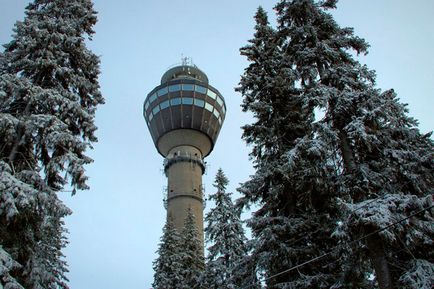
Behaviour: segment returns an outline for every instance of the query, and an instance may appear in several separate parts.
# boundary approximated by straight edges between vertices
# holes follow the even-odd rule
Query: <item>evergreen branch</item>
[[[249,284],[248,286],[241,287],[238,289],[247,289],[249,285],[256,285],[267,281],[289,272],[297,269],[321,259],[333,253],[337,250],[342,248],[345,246],[351,246],[369,237],[379,233],[397,225],[402,222],[407,220],[423,212],[434,208],[434,204],[428,207],[418,211],[389,225],[385,227],[380,228],[375,231],[365,235],[353,241],[340,244],[334,247],[327,252],[321,255],[299,264],[280,272],[258,281],[254,283]]]

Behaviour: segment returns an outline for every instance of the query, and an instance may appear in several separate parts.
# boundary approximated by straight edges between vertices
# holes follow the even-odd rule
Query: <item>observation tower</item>
[[[156,148],[164,158],[164,172],[168,179],[167,192],[167,215],[172,217],[176,229],[181,232],[190,207],[195,216],[200,239],[203,245],[203,195],[202,176],[205,171],[205,164],[203,159],[211,153],[218,136],[225,117],[226,107],[224,99],[217,89],[211,86],[205,73],[195,66],[183,60],[182,65],[176,66],[165,72],[161,79],[161,84],[157,86],[148,94],[144,103],[144,117]]]

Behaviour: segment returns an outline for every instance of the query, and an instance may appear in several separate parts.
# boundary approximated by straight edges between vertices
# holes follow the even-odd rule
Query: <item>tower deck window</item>
[[[217,102],[221,108],[223,105],[223,100],[219,97],[217,97]]]
[[[191,105],[193,104],[193,98],[185,97],[187,98],[182,98],[182,104]]]
[[[216,95],[217,97],[216,93],[215,93],[209,89],[208,88],[207,94],[210,98],[215,99],[216,99]]]
[[[168,89],[167,87],[163,87],[165,88],[160,88],[162,89],[158,90],[158,96],[160,97],[167,94],[168,93]]]
[[[157,106],[153,108],[152,112],[155,116],[160,110],[160,109],[158,105]]]
[[[205,103],[203,100],[198,99],[194,99],[194,105],[195,105],[199,107],[204,107]]]
[[[206,94],[207,90],[206,88],[202,86],[196,85],[195,87],[195,91],[202,94]]]
[[[173,106],[180,105],[181,103],[181,98],[175,98],[170,100],[170,104]]]
[[[157,96],[157,94],[155,93],[151,95],[149,99],[150,104],[151,103],[156,100]]]
[[[177,84],[178,85],[170,85],[169,87],[169,91],[172,92],[180,91],[181,89],[181,85]]]
[[[205,104],[205,109],[206,109],[211,112],[213,111],[213,107],[212,104],[211,104],[207,102]]]
[[[183,84],[182,87],[183,90],[188,91],[193,91],[194,89],[194,85],[192,84]]]
[[[167,100],[165,101],[161,103],[160,102],[160,106],[161,110],[165,109],[170,106],[169,101],[170,100]]]

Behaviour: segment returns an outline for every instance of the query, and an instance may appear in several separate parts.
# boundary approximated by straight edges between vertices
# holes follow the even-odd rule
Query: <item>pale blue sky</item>
[[[204,181],[207,192],[211,192],[213,179],[218,168],[222,167],[230,179],[230,190],[234,191],[238,184],[246,180],[253,170],[248,160],[248,150],[240,139],[241,133],[240,126],[248,122],[250,117],[240,111],[241,96],[233,91],[247,63],[238,51],[253,34],[253,16],[258,5],[262,5],[273,19],[272,8],[274,1],[244,0],[231,1],[181,0],[132,0],[128,1],[96,0],[95,7],[98,12],[99,21],[95,28],[96,34],[89,46],[101,59],[101,89],[107,103],[99,108],[96,118],[99,140],[91,154],[95,162],[87,168],[91,189],[70,197],[67,193],[62,197],[75,213],[67,219],[70,244],[65,251],[70,270],[70,284],[72,289],[137,289],[150,288],[153,274],[152,266],[165,218],[161,192],[167,181],[161,171],[163,158],[156,152],[142,116],[142,105],[147,93],[157,85],[168,67],[180,61],[181,55],[192,57],[195,64],[207,74],[211,84],[224,95],[229,110],[215,149],[207,159],[209,166]],[[434,0],[341,0],[334,15],[341,25],[354,27],[356,33],[371,44],[370,53],[361,60],[378,73],[377,83],[382,89],[394,88],[403,102],[409,103],[410,114],[420,120],[422,132],[433,130],[434,86],[434,32]],[[9,42],[14,21],[23,19],[26,0],[0,0],[0,43]]]

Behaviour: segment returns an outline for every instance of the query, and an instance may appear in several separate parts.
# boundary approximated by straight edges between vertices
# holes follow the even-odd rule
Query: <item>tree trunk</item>
[[[19,148],[22,143],[25,136],[25,125],[20,123],[19,122],[17,129],[17,136],[15,140],[11,150],[8,156],[8,161],[12,166],[15,161],[15,159]],[[26,117],[30,114],[30,110],[32,105],[32,99],[30,98],[26,105],[26,106],[23,112],[23,116]]]
[[[394,288],[391,277],[387,260],[382,243],[381,239],[377,234],[373,234],[367,238],[367,244],[370,256],[371,261],[375,271],[376,276],[380,289],[392,289]]]
[[[353,154],[346,134],[342,129],[338,129],[339,132],[340,146],[341,151],[344,164],[345,172],[345,174],[350,174],[355,171],[355,167],[356,167]]]
[[[371,262],[374,268],[380,289],[393,289],[393,286],[388,264],[381,238],[377,234],[373,234],[367,238],[366,244],[370,253]],[[356,171],[356,165],[351,147],[348,138],[346,134],[342,129],[338,129],[340,142],[340,147],[344,164],[344,172],[346,175],[350,175]],[[360,194],[353,192],[352,197],[355,202],[359,202],[363,200],[363,196],[359,195]]]

